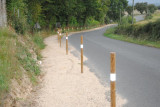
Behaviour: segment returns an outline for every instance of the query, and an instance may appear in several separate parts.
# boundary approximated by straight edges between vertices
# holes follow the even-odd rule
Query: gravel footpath
[[[60,47],[57,38],[57,36],[51,36],[45,39],[46,48],[42,51],[43,60],[41,66],[42,68],[43,73],[44,71],[44,75],[42,79],[41,87],[40,89],[36,91],[33,102],[35,102],[34,106],[37,107],[108,107],[110,106],[109,97],[109,87],[105,87],[100,83],[98,79],[94,74],[95,73],[91,72],[87,66],[84,66],[84,72],[83,74],[79,73],[81,72],[80,65],[80,59],[71,54],[71,50],[77,51],[73,48],[74,47],[69,46],[69,55],[66,55],[65,46],[65,42],[63,41],[61,49]],[[121,98],[118,94],[117,96],[117,105],[118,107],[122,107],[126,102],[126,100]],[[84,58],[85,61],[88,58]]]

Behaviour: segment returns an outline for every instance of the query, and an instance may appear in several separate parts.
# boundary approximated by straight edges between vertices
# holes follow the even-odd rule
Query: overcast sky
[[[153,4],[160,5],[160,0],[134,0],[136,2],[134,3],[141,2],[148,2],[149,4]],[[131,3],[132,5],[132,2],[133,0],[128,0],[130,5]]]

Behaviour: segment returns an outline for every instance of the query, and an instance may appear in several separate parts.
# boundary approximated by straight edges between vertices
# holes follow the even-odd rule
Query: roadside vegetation
[[[138,44],[150,46],[158,48],[160,48],[160,30],[159,32],[160,26],[160,12],[158,11],[155,12],[155,13],[151,15],[151,18],[147,18],[143,21],[138,22],[132,25],[130,22],[131,22],[131,20],[129,16],[126,20],[126,17],[125,16],[122,20],[122,24],[119,24],[118,27],[110,29],[106,31],[105,36],[115,39],[121,40]],[[146,17],[148,17],[147,15]]]
[[[43,35],[47,33],[43,32],[41,34],[35,33],[34,35],[28,34],[23,35],[23,36],[16,33],[13,29],[5,28],[4,29],[0,29],[0,70],[0,106],[4,106],[3,105],[2,99],[3,101],[5,97],[6,99],[10,91],[12,80],[16,80],[19,84],[20,85],[23,78],[22,79],[22,75],[24,75],[22,71],[25,71],[26,75],[28,75],[28,77],[33,85],[36,85],[37,83],[37,76],[40,74],[41,70],[40,70],[38,62],[41,60],[40,50],[44,48],[45,46],[45,44],[43,42]]]

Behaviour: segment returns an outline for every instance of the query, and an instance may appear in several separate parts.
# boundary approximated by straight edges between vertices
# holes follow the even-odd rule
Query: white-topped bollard
[[[60,42],[60,48],[61,46],[61,36],[62,34],[60,32],[60,38],[59,36]]]
[[[110,55],[111,59],[110,57],[110,64],[111,62],[110,67],[111,72],[110,75],[110,89],[111,93],[110,91],[111,95],[111,107],[116,107],[116,53],[115,52],[111,52]]]
[[[66,31],[66,55],[68,55],[68,33]]]
[[[81,50],[81,73],[83,73],[83,36],[81,36],[81,44],[80,46]]]

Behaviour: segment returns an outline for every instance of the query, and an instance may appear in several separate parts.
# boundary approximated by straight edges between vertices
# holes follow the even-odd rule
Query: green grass
[[[9,92],[11,87],[10,88],[11,81],[12,79],[16,80],[19,84],[21,83],[22,75],[23,72],[21,71],[24,69],[28,75],[28,76],[33,84],[34,85],[38,84],[37,83],[37,77],[40,73],[41,71],[37,62],[33,56],[34,54],[32,53],[36,53],[37,57],[37,59],[40,59],[40,50],[44,48],[45,46],[43,42],[43,37],[40,35],[35,35],[31,36],[25,35],[19,35],[12,31],[6,28],[7,29],[0,29],[0,105],[0,107],[2,102],[1,101]]]
[[[16,44],[15,46],[16,40],[16,36],[13,32],[9,31],[7,30],[9,29],[1,29],[0,32],[0,98],[4,97],[4,96],[9,90],[10,84],[10,80],[14,78],[17,79],[21,76],[21,74],[18,61],[15,56],[16,54]]]
[[[120,35],[114,34],[115,28],[111,28],[107,30],[104,35],[107,37],[114,39],[128,42],[137,44],[142,45],[153,47],[160,48],[160,41],[154,42],[156,41],[142,40],[144,39],[129,37],[124,35]]]
[[[16,55],[18,59],[18,60],[23,68],[25,69],[25,72],[26,70],[28,74],[32,83],[35,84],[37,83],[36,78],[36,76],[40,74],[41,71],[40,70],[39,65],[38,67],[37,63],[35,59],[34,60],[32,54],[29,52],[28,47],[25,46],[20,43],[17,43],[17,47],[18,45],[17,50],[17,55]]]
[[[150,19],[141,21],[136,23],[135,25],[144,25],[150,22],[154,22],[158,20],[159,18],[160,20],[160,11],[158,9],[153,15],[152,13],[152,18]]]
[[[36,45],[41,49],[44,49],[45,48],[45,44],[44,44],[42,36],[41,36],[37,34],[35,36],[34,34],[33,40]]]

